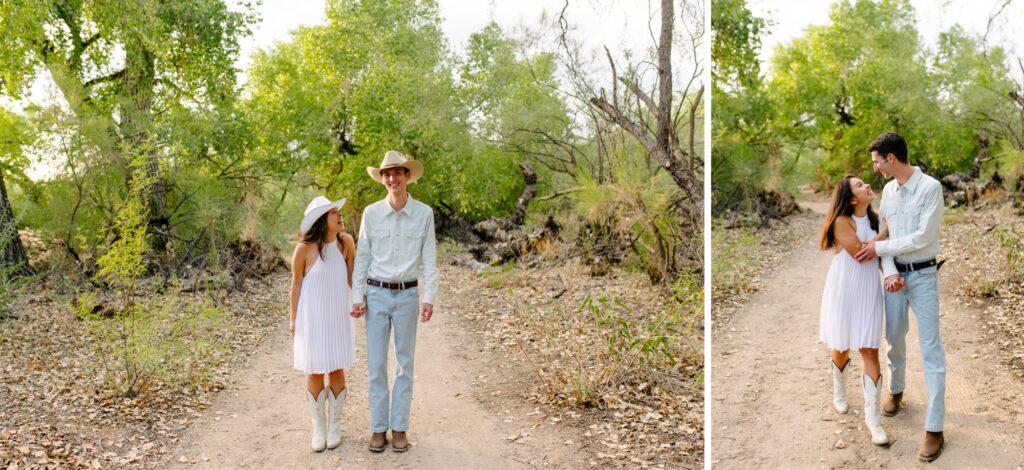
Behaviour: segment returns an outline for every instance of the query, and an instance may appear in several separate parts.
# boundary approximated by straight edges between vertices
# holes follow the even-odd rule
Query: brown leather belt
[[[900,273],[917,271],[928,268],[936,265],[939,270],[946,260],[937,262],[934,258],[929,260],[912,263],[905,263],[895,262],[895,266]]]
[[[374,279],[367,279],[367,284],[373,286],[391,290],[403,290],[408,288],[417,287],[417,280],[408,281],[395,283],[379,281]]]

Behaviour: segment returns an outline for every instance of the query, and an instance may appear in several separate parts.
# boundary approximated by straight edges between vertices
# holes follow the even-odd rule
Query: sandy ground
[[[479,340],[460,327],[442,303],[429,323],[420,325],[418,331],[413,404],[409,436],[413,448],[401,454],[389,450],[377,455],[366,450],[370,434],[365,361],[365,322],[356,319],[357,364],[346,373],[349,392],[343,413],[343,441],[339,448],[314,454],[310,449],[310,417],[304,397],[305,377],[292,368],[291,342],[287,332],[287,320],[283,320],[279,332],[262,345],[239,372],[236,381],[202,416],[161,466],[167,468],[460,468],[492,469],[554,467],[577,467],[584,465],[576,447],[565,444],[573,438],[555,427],[535,426],[539,413],[520,401],[510,397],[504,407],[481,405],[479,386],[498,370],[488,366],[488,359],[480,355]],[[394,359],[392,350],[390,372],[394,372]],[[443,285],[440,298],[446,298]]]
[[[996,360],[998,346],[985,341],[977,318],[982,313],[959,307],[949,300],[958,281],[948,264],[940,275],[941,332],[947,356],[945,437],[947,442],[940,458],[929,464],[919,462],[916,451],[924,436],[925,389],[914,314],[908,336],[908,370],[903,410],[895,417],[882,417],[883,426],[894,443],[886,448],[873,446],[863,420],[863,394],[858,382],[860,358],[852,353],[853,373],[848,383],[850,413],[840,416],[831,406],[832,393],[827,346],[818,342],[820,299],[832,253],[818,250],[815,238],[802,241],[769,276],[765,283],[720,331],[714,331],[712,357],[712,468],[847,468],[1024,469],[1024,385]],[[818,201],[804,206],[823,214],[827,206]],[[846,448],[836,448],[840,439]]]

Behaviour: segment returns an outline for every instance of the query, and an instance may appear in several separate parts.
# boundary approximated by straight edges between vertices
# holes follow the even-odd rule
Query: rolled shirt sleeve
[[[438,280],[439,276],[436,264],[436,245],[434,215],[432,209],[428,209],[429,213],[427,222],[425,235],[421,253],[421,265],[424,283],[423,303],[434,305],[438,289]]]
[[[884,257],[881,257],[881,263],[883,275],[883,279],[890,277],[890,276],[899,274],[897,269],[895,265],[895,261],[894,257],[888,256]],[[877,242],[876,244],[876,252],[877,250]]]
[[[369,209],[368,208],[363,211],[358,234],[357,250],[355,259],[352,279],[353,295],[353,303],[364,303],[367,275],[372,252],[371,239],[366,228],[366,223]]]

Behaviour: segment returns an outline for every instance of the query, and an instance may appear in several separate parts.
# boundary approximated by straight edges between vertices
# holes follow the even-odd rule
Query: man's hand
[[[359,318],[365,315],[366,311],[366,307],[364,303],[356,303],[352,305],[352,309],[351,316],[356,317],[354,318]]]
[[[428,304],[424,303],[422,306],[421,321],[425,323],[429,321],[432,317],[433,312],[433,308],[432,304]]]
[[[894,293],[900,291],[904,286],[904,279],[900,275],[896,274],[895,275],[891,275],[884,280],[884,287],[887,292]]]
[[[858,251],[854,257],[856,261],[861,262],[873,259],[877,257],[877,254],[875,248],[875,240],[870,240],[862,245],[862,248]]]

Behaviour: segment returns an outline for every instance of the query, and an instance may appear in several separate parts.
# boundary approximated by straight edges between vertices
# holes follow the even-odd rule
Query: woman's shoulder
[[[833,223],[836,227],[840,227],[844,226],[854,228],[856,227],[856,223],[852,217],[847,215],[838,215]]]
[[[303,241],[296,242],[295,251],[296,254],[305,254],[311,251],[316,251],[317,247],[315,243],[310,243]]]

